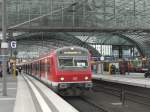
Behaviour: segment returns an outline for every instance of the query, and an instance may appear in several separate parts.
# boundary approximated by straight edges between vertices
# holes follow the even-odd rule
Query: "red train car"
[[[91,75],[92,75],[90,61],[90,54],[87,49],[80,47],[72,46],[74,47],[67,47],[59,48],[53,51],[53,52],[46,56],[44,56],[38,59],[31,62],[29,62],[23,65],[24,70],[26,73],[36,77],[40,80],[49,85],[54,91],[59,93],[63,95],[79,95],[83,93],[87,90],[88,90],[93,87],[92,86]]]

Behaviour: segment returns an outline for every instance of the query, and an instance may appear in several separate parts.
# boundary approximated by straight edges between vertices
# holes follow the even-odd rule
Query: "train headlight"
[[[74,50],[74,47],[71,47],[71,50]]]
[[[87,76],[83,79],[88,80],[89,78]]]
[[[64,77],[61,77],[60,80],[63,81],[64,81]]]

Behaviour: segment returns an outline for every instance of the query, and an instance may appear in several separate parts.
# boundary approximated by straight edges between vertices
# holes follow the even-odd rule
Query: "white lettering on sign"
[[[11,41],[11,48],[16,48],[16,41]]]

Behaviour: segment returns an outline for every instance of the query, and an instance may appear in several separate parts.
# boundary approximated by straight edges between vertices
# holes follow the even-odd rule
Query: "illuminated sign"
[[[81,52],[77,51],[65,51],[64,54],[81,54]]]

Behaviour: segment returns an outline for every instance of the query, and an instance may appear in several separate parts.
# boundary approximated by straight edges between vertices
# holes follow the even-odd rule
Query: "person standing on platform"
[[[22,67],[19,67],[18,71],[19,69],[19,73],[21,76]]]
[[[125,75],[125,71],[124,60],[122,61],[120,61],[119,65],[120,73],[121,75]]]
[[[2,67],[0,63],[0,77],[2,77]]]
[[[115,74],[116,72],[116,66],[112,64],[111,67],[111,74]]]

